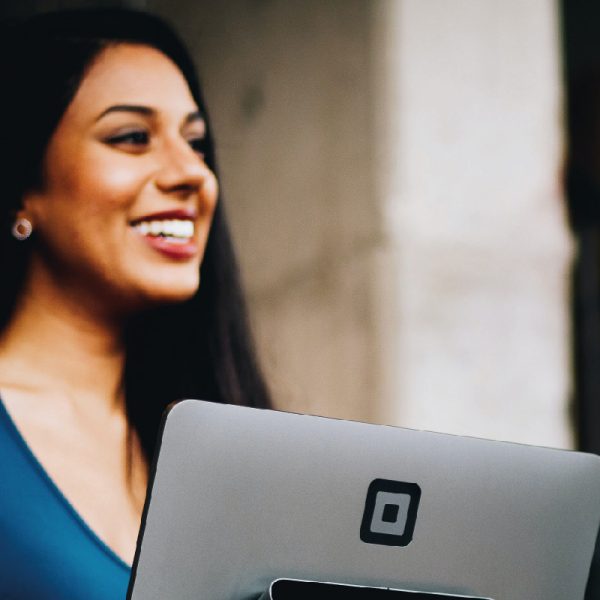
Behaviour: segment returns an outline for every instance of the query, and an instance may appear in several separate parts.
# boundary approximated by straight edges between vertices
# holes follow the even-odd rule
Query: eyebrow
[[[157,113],[154,109],[147,106],[139,105],[132,105],[125,104],[121,105],[113,105],[104,110],[95,120],[98,121],[108,114],[115,112],[123,112],[139,114],[146,116],[152,116]],[[185,117],[184,122],[186,124],[199,121],[204,122],[204,118],[201,112],[199,110],[190,113]]]
[[[154,110],[146,106],[136,105],[113,105],[104,110],[96,119],[96,122],[108,114],[115,112],[124,112],[141,114],[145,116],[152,116],[155,112]]]

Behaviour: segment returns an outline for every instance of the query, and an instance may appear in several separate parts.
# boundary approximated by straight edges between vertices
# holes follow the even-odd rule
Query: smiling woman
[[[0,222],[0,467],[3,478],[0,504],[0,598],[124,599],[160,416],[170,401],[191,397],[267,408],[270,400],[255,358],[235,261],[218,187],[211,127],[188,54],[171,30],[155,17],[132,11],[95,10],[54,13],[4,25],[1,37],[0,66],[4,90],[0,105],[4,117]]]
[[[46,174],[43,187],[25,192],[19,216],[28,218],[44,246],[42,261],[33,261],[31,277],[50,260],[68,266],[67,272],[50,269],[52,276],[69,279],[58,282],[63,292],[69,291],[69,298],[96,304],[99,310],[128,310],[146,307],[147,302],[185,300],[196,292],[199,282],[199,270],[216,202],[217,185],[215,176],[203,159],[205,124],[183,75],[169,58],[156,49],[138,44],[120,44],[105,49],[96,57],[50,140],[45,157]]]

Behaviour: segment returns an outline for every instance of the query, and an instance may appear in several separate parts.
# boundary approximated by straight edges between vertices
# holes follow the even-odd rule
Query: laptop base
[[[258,600],[302,600],[309,598],[316,600],[493,600],[468,596],[459,596],[427,592],[403,590],[381,587],[361,586],[337,583],[286,579],[282,578],[273,581],[268,590],[260,596]]]

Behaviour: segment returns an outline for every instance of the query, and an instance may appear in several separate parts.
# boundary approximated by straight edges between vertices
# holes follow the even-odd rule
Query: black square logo
[[[383,479],[374,479],[369,486],[360,532],[360,537],[363,542],[382,545],[395,546],[406,546],[412,541],[421,493],[421,489],[417,484]]]

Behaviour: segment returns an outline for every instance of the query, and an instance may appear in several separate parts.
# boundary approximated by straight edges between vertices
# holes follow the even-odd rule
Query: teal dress
[[[0,600],[125,600],[131,570],[86,524],[50,478],[33,454],[0,401]]]

